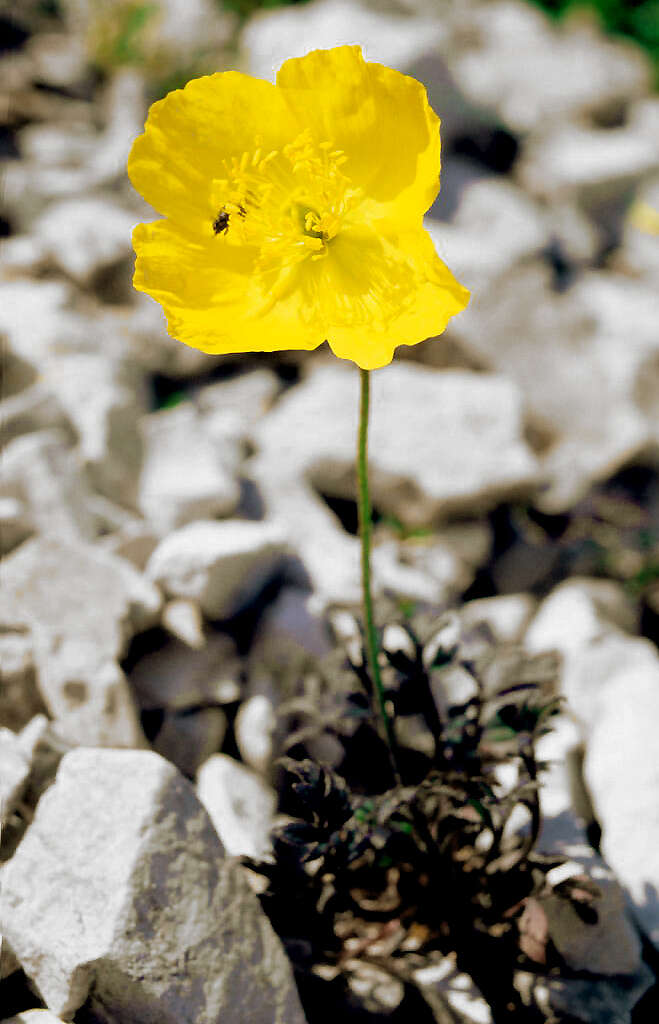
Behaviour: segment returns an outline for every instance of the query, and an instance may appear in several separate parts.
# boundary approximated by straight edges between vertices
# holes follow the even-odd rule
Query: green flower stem
[[[375,710],[381,722],[389,751],[394,778],[399,782],[399,777],[394,753],[395,749],[392,723],[386,709],[384,690],[381,678],[378,657],[378,643],[374,620],[371,589],[370,566],[370,556],[372,517],[368,478],[368,463],[367,446],[370,394],[370,371],[360,368],[361,386],[360,417],[357,461],[358,477],[358,500],[359,530],[361,542],[362,581],[366,647],[370,674],[373,681]]]

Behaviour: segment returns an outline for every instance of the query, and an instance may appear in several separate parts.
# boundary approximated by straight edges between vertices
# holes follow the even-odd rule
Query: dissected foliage
[[[414,984],[413,969],[437,955],[452,955],[460,968],[471,975],[491,1005],[497,1022],[523,1010],[525,1020],[544,1019],[523,1003],[514,983],[515,969],[546,971],[559,962],[548,938],[542,899],[553,890],[545,876],[563,860],[537,854],[540,817],[535,739],[547,730],[558,703],[553,693],[557,666],[552,655],[530,657],[520,649],[496,647],[485,630],[460,637],[459,619],[450,616],[436,629],[396,625],[385,630],[383,675],[396,732],[395,756],[400,782],[392,778],[388,755],[370,716],[370,682],[362,648],[354,632],[348,645],[350,656],[342,667],[337,656],[304,676],[304,692],[287,702],[290,755],[281,761],[280,820],[273,836],[273,863],[249,864],[268,879],[262,901],[299,972],[346,980],[366,962]],[[595,888],[581,877],[561,883],[560,893],[583,914],[593,914]],[[343,756],[334,769],[307,756],[327,730],[340,740]]]

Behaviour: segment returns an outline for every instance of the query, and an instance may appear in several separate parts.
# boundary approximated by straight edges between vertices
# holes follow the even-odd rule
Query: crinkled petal
[[[254,274],[254,252],[249,247],[226,245],[223,239],[200,240],[191,233],[168,221],[137,225],[133,235],[133,244],[137,254],[134,287],[150,295],[163,306],[171,335],[189,346],[212,353],[226,353],[315,348],[326,339],[319,325],[305,322],[300,305],[303,297],[295,289],[274,303],[268,301],[256,283],[258,276]]]
[[[144,133],[135,140],[128,161],[128,174],[134,186],[159,213],[185,226],[209,234],[217,211],[212,208],[211,196],[213,179],[226,176],[226,160],[262,149],[265,154],[291,140],[300,130],[280,91],[273,84],[231,70],[191,80],[183,89],[173,91],[150,107]]]
[[[414,290],[402,307],[399,314],[378,325],[376,317],[371,328],[362,325],[332,324],[328,331],[328,340],[333,353],[341,358],[351,359],[363,369],[375,369],[386,365],[392,360],[395,348],[399,345],[413,345],[442,333],[451,317],[462,311],[469,302],[469,291],[460,284],[436,254],[431,238],[422,228],[388,236],[387,240],[390,246],[395,246],[399,260],[405,259],[415,278]]]
[[[416,80],[377,63],[366,63],[358,46],[343,46],[328,50],[316,50],[303,57],[287,60],[279,72],[276,80],[296,118],[307,126],[318,142],[329,141],[347,157],[343,171],[354,184],[363,189],[365,197],[390,207],[387,214],[417,226],[439,191],[440,157],[439,120],[429,105],[425,88]]]

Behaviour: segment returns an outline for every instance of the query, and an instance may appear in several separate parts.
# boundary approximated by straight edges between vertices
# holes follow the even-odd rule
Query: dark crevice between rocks
[[[0,15],[0,56],[15,50],[21,49],[30,36],[30,32],[11,18],[5,15]]]
[[[28,978],[22,969],[18,969],[0,982],[0,1005],[2,1017],[12,1017],[22,1012],[38,1008],[45,1009],[45,1004],[34,991]]]

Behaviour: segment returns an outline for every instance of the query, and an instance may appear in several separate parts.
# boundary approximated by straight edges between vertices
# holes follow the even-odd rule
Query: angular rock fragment
[[[192,778],[202,764],[219,751],[223,742],[227,727],[227,719],[223,711],[217,707],[203,707],[178,713],[166,712],[162,725],[153,741],[153,749],[172,763],[186,776]]]
[[[556,647],[563,656],[562,688],[570,708],[578,718],[585,741],[584,777],[602,834],[601,853],[631,897],[637,922],[650,940],[659,946],[659,901],[655,893],[659,874],[659,818],[655,798],[659,783],[659,749],[656,742],[656,723],[659,719],[659,659],[654,643],[625,633],[634,619],[622,589],[605,580],[583,580],[574,578],[560,585],[543,602],[527,633],[526,643],[532,651]]]
[[[400,520],[404,527],[428,526],[444,516],[482,512],[503,498],[531,494],[538,485],[537,464],[523,437],[521,397],[505,378],[456,370],[438,371],[410,363],[394,362],[383,375],[374,378],[369,459],[373,502],[377,509]],[[340,528],[335,516],[319,495],[355,500],[354,448],[358,413],[358,383],[347,366],[323,364],[283,398],[262,420],[254,433],[259,450],[251,465],[270,514],[288,532],[291,546],[298,552],[318,594],[326,601],[343,603],[360,600],[358,541]],[[431,601],[441,598],[463,572],[456,563],[449,582],[441,565],[436,574],[413,565],[395,550],[375,547],[373,558],[375,583],[416,599]]]
[[[143,655],[130,671],[129,679],[142,707],[147,710],[164,709],[171,711],[182,711],[214,703],[223,703],[228,683],[233,687],[240,682],[242,670],[234,642],[228,634],[210,630],[203,638],[203,646],[195,649],[179,640],[171,640],[158,649]]]
[[[162,535],[191,521],[229,515],[236,509],[241,494],[236,474],[240,459],[240,452],[235,443],[216,446],[209,437],[201,417],[189,402],[151,414],[143,419],[144,460],[139,486],[139,506],[143,514]]]
[[[145,402],[141,393],[141,377],[135,368],[101,354],[81,352],[59,356],[51,362],[46,372],[46,377],[65,408],[79,438],[78,451],[92,485],[97,491],[118,503],[130,506],[134,505],[141,461],[142,447],[139,424]]]
[[[17,616],[32,630],[39,689],[63,736],[74,742],[93,745],[138,746],[145,744],[133,701],[118,662],[133,635],[157,622],[161,601],[160,593],[126,561],[81,542],[36,538],[26,542],[3,562],[3,587],[8,601],[14,602]]]
[[[647,93],[650,82],[650,66],[640,48],[606,37],[595,25],[554,25],[546,15],[529,5],[499,0],[492,3],[469,4],[459,10],[456,27],[463,26],[463,44],[446,50],[449,67],[459,86],[472,101],[494,108],[504,122],[514,129],[523,132],[543,124],[595,114],[617,113],[628,102]]]
[[[33,1009],[24,1011],[10,1018],[4,1019],[0,1024],[64,1024],[60,1017],[44,1009]]]
[[[501,377],[458,371],[437,371],[407,363],[395,362],[373,381],[370,459],[373,503],[383,512],[395,515],[408,526],[426,525],[441,515],[480,511],[505,498],[532,492],[537,483],[537,465],[523,437],[521,397],[509,381]],[[260,448],[257,464],[268,498],[275,489],[275,474],[283,491],[293,479],[307,478],[322,492],[340,498],[355,498],[354,447],[358,415],[358,382],[348,367],[336,364],[318,366],[302,384],[287,394],[261,422],[256,435]]]
[[[129,257],[131,253],[130,237],[135,216],[112,200],[93,196],[78,197],[51,204],[34,226],[45,250],[56,264],[78,283],[84,287],[90,287],[98,273]]]
[[[2,454],[3,471],[0,492],[17,498],[24,503],[24,519],[37,533],[67,540],[92,540],[96,535],[96,525],[90,508],[91,490],[75,452],[70,446],[66,434],[58,430],[39,430],[16,438],[7,445]]]
[[[79,749],[63,758],[55,783],[41,800],[29,831],[3,874],[0,924],[21,964],[52,1012],[68,1019],[81,1007],[98,1021],[130,1020],[132,1024],[212,1024],[225,1019],[235,1024],[305,1024],[289,962],[249,886],[234,863],[224,859],[222,847],[209,818],[190,786],[172,766],[152,752]]]
[[[230,856],[246,855],[255,858],[262,858],[269,849],[269,835],[276,804],[276,795],[273,789],[260,777],[238,761],[224,754],[215,754],[203,763],[197,774],[197,795],[208,812],[225,849]]]
[[[161,587],[168,597],[190,599],[198,602],[205,615],[211,619],[226,619],[242,609],[274,575],[280,566],[285,550],[281,531],[269,523],[236,520],[214,521],[200,521],[189,524],[172,533],[161,542],[153,553],[147,565],[147,577]]]

